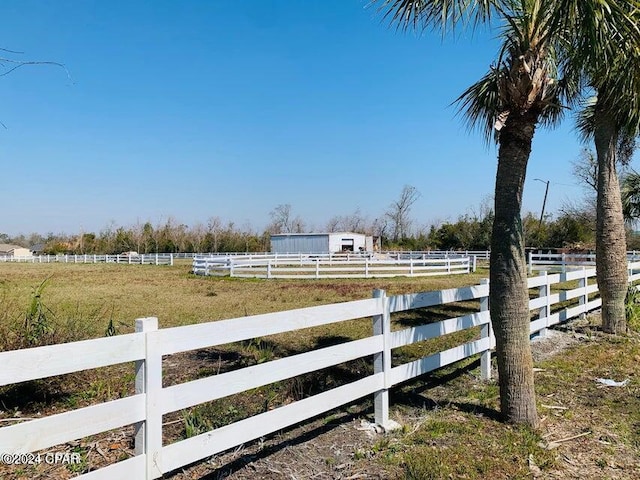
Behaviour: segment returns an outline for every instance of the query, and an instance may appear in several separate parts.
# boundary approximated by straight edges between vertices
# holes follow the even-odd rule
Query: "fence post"
[[[564,253],[561,254],[562,273],[566,273],[566,254]]]
[[[135,380],[135,394],[145,394],[145,421],[135,424],[135,455],[146,454],[146,479],[158,478],[162,476],[161,460],[160,455],[162,447],[162,415],[158,401],[162,387],[162,357],[156,335],[148,335],[158,329],[158,319],[154,317],[136,319],[135,325],[136,332],[141,332],[145,334],[145,359],[135,362],[136,375]]]
[[[494,346],[495,342],[491,321],[486,324],[482,325],[481,330],[481,338],[489,338],[489,347],[481,355],[481,378],[484,380],[491,380],[491,350]],[[489,295],[480,298],[480,312],[489,311]],[[481,285],[489,285],[489,279],[481,279]]]
[[[268,260],[267,265],[267,279],[271,279],[272,277],[272,264],[271,260]]]
[[[583,276],[579,280],[579,288],[583,289],[582,294],[579,298],[579,305],[583,305],[583,313],[587,313],[588,295],[587,289],[588,283],[588,279],[586,267],[583,267]]]
[[[170,255],[170,266],[173,266],[174,264],[174,255],[172,252]]]
[[[529,274],[532,274],[533,270],[533,255],[532,251],[529,251],[528,256],[528,260]]]
[[[389,419],[389,381],[388,376],[391,369],[390,328],[390,321],[389,302],[385,290],[379,289],[373,290],[373,297],[381,299],[383,307],[383,313],[373,317],[373,331],[374,335],[383,335],[383,348],[382,352],[374,354],[374,374],[383,373],[383,389],[379,390],[374,393],[374,423],[385,430],[393,429],[397,424]]]
[[[548,318],[550,315],[550,302],[549,298],[550,292],[550,287],[548,275],[547,270],[539,272],[539,276],[545,276],[545,284],[539,287],[539,298],[543,298],[546,297],[546,301],[545,305],[539,309],[538,319],[547,319],[546,323],[548,326]],[[543,328],[543,329],[539,331],[539,338],[545,338],[547,335],[547,328]]]
[[[369,259],[365,258],[365,278],[369,278],[369,265],[368,260]]]
[[[476,272],[477,266],[477,257],[474,253],[473,257],[472,270],[472,272]]]
[[[315,274],[315,278],[318,279],[320,278],[320,258],[317,258],[316,261],[316,267]]]

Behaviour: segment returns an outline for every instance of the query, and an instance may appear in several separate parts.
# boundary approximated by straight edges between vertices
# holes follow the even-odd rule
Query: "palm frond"
[[[594,64],[608,64],[616,57],[621,46],[625,51],[627,46],[640,44],[640,29],[637,16],[640,5],[639,0],[555,0],[556,7],[552,11],[554,29],[572,32],[574,38],[573,53],[576,61],[587,68]]]
[[[509,112],[505,109],[505,105],[501,98],[499,85],[500,85],[503,74],[498,68],[492,68],[489,72],[478,81],[472,85],[459,96],[454,103],[458,103],[458,113],[464,115],[466,124],[469,130],[479,130],[488,145],[493,137],[494,129],[499,131]]]
[[[640,174],[634,171],[632,171],[623,178],[621,184],[621,191],[623,211],[623,215],[626,221],[631,222],[636,219],[640,218]]]
[[[581,140],[585,143],[593,139],[595,127],[595,120],[597,97],[590,97],[583,100],[581,108],[576,115],[576,125],[575,127]]]
[[[460,24],[477,26],[488,23],[492,14],[505,1],[495,0],[371,0],[367,6],[369,7],[377,5],[377,10],[382,16],[383,20],[403,31],[411,30],[421,32],[428,28],[435,28],[445,33],[453,30]]]
[[[625,55],[621,52],[614,63],[594,74],[591,83],[598,93],[598,97],[601,104],[617,122],[617,128],[627,136],[634,137],[640,135],[640,55],[634,56]]]
[[[630,165],[633,156],[637,147],[636,137],[628,135],[625,131],[620,137],[616,149],[616,156],[618,160],[623,167],[626,167]]]

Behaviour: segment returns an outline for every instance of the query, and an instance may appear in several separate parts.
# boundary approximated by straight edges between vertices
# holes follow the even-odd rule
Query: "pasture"
[[[42,297],[44,305],[52,311],[57,331],[54,339],[75,340],[103,336],[110,318],[116,323],[119,333],[130,333],[134,331],[134,320],[139,317],[158,316],[160,328],[164,328],[352,300],[371,298],[373,289],[383,288],[391,295],[457,287],[477,283],[488,274],[484,269],[473,274],[423,279],[396,278],[390,279],[328,280],[299,281],[295,280],[252,280],[195,276],[190,274],[191,264],[190,260],[177,260],[175,267],[102,264],[2,264],[0,272],[0,318],[5,340],[1,350],[11,349],[13,335],[5,329],[17,328],[22,321],[33,291],[43,280],[48,279]]]
[[[40,299],[49,325],[38,341],[46,343],[104,336],[110,322],[118,334],[133,332],[133,319],[157,315],[161,328],[372,297],[373,288],[384,288],[388,295],[443,289],[479,283],[487,271],[445,278],[366,280],[247,280],[190,276],[188,263],[171,267],[110,265],[2,265],[1,285],[3,349],[19,346],[19,333],[35,288],[48,278]],[[490,473],[509,472],[510,477],[530,474],[533,468],[529,456],[535,456],[534,466],[550,471],[559,467],[556,456],[537,444],[545,439],[540,433],[510,429],[495,421],[497,394],[495,383],[482,383],[473,361],[440,371],[420,381],[395,389],[392,418],[402,417],[405,427],[402,432],[359,443],[346,453],[350,472],[386,472],[382,478],[445,478],[457,472],[471,478],[500,478]],[[63,411],[132,394],[132,365],[118,365],[0,389],[1,420]],[[171,384],[223,371],[237,364],[243,366],[262,363],[287,353],[320,347],[330,339],[356,339],[371,334],[371,322],[362,319],[230,345],[227,350],[200,352],[196,355],[173,355],[165,363],[164,383]],[[316,372],[293,382],[282,382],[255,390],[249,396],[234,396],[165,417],[165,441],[188,437],[287,403],[325,387],[340,385],[370,367],[364,362],[350,362],[340,369]],[[66,478],[131,452],[131,431],[84,439],[69,447],[82,454],[84,465],[0,471],[4,478],[31,478],[39,474],[51,478]],[[469,302],[429,308],[412,319],[412,314],[397,315],[392,319],[396,326],[440,320],[478,309]],[[442,341],[457,344],[478,334],[472,330],[399,350],[398,356],[406,361],[446,347]],[[350,419],[372,415],[369,399],[341,408],[319,424],[344,429]],[[324,463],[325,478],[349,477],[337,453],[334,459],[316,458],[315,470]],[[582,371],[574,366],[583,360],[579,352],[575,361],[557,368],[565,382],[601,366],[590,362]],[[499,454],[467,459],[456,443],[482,446],[488,441]],[[615,356],[617,348],[638,355],[638,344],[632,340],[605,345],[596,356],[606,363],[603,355]],[[551,398],[563,397],[557,375],[542,375],[538,388]],[[412,459],[426,445],[441,445],[442,441],[456,465],[428,450],[418,454],[425,462]],[[548,419],[550,426],[566,419],[570,425],[576,402],[566,399],[559,410],[563,417]],[[194,468],[185,478],[210,474],[213,469],[219,476],[227,467],[213,468],[211,462]],[[612,392],[623,415],[632,415],[630,406],[618,392]],[[621,441],[638,441],[632,430],[615,438],[616,446]],[[265,478],[292,478],[280,469],[270,468],[282,474],[259,475]],[[278,458],[277,447],[274,456],[264,456],[263,467]],[[588,385],[583,385],[587,400],[594,401]],[[246,478],[242,468],[234,468],[237,478]],[[617,360],[616,369],[626,372],[626,364]],[[446,405],[446,412],[432,407]],[[239,458],[221,457],[237,463]],[[304,467],[301,459],[297,479]],[[252,457],[263,450],[254,448]],[[479,438],[467,438],[478,431]]]

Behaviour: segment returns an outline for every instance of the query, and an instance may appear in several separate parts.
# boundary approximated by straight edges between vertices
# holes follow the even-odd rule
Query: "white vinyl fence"
[[[538,270],[559,271],[564,273],[568,270],[572,270],[595,266],[595,254],[575,253],[561,253],[557,254],[537,252],[529,252],[528,256],[529,274],[533,273],[533,271]],[[636,262],[640,260],[640,253],[635,251],[628,251],[627,256],[628,262]]]
[[[22,256],[0,256],[0,262],[35,263],[106,263],[129,264],[173,265],[174,261],[174,254],[150,254],[128,255],[99,255],[91,254],[69,255],[44,255]]]
[[[258,254],[226,256],[210,255],[195,255],[192,265],[194,273],[200,275],[216,275],[251,278],[309,279],[352,278],[380,278],[400,276],[412,277],[468,273],[476,270],[476,257],[445,254],[441,255],[413,254],[406,252],[402,254],[385,252],[373,254]]]
[[[0,452],[8,454],[34,452],[127,425],[136,424],[135,456],[83,475],[82,479],[160,478],[163,474],[287,427],[368,395],[373,395],[375,421],[384,427],[389,426],[389,388],[443,366],[480,354],[482,377],[489,378],[491,373],[490,356],[494,344],[488,308],[489,284],[485,283],[461,288],[387,297],[382,289],[374,291],[375,298],[159,330],[156,318],[137,319],[136,333],[105,338],[0,353],[0,386],[126,362],[136,362],[135,395],[0,428]],[[373,358],[373,374],[347,384],[178,442],[165,445],[162,440],[162,415],[363,357]],[[163,357],[177,353],[345,321],[364,317],[372,318],[372,336],[166,387],[162,385]],[[593,299],[598,287],[590,282],[596,271],[584,269],[560,274],[542,274],[529,279],[529,287],[537,290],[538,296],[529,302],[536,317],[531,324],[531,331],[544,333],[547,328],[600,306],[600,299]],[[407,310],[479,299],[480,309],[474,313],[429,324],[391,331],[390,314]],[[408,363],[392,366],[391,353],[393,349],[471,328],[479,329],[474,340]],[[551,287],[563,283],[565,289],[552,294]],[[552,306],[568,301],[559,310],[552,313]],[[630,280],[640,280],[640,275],[634,275]]]

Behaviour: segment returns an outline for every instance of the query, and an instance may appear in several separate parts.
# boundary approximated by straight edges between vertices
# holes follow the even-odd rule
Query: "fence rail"
[[[80,255],[44,255],[22,256],[0,256],[0,262],[35,263],[106,263],[127,264],[174,265],[174,254],[150,254],[128,255],[106,255],[82,254]]]
[[[486,280],[481,284],[460,288],[387,297],[383,290],[375,290],[374,298],[159,330],[156,318],[136,319],[136,333],[126,335],[0,353],[0,386],[132,361],[136,364],[135,394],[124,398],[0,428],[0,453],[24,453],[36,451],[127,425],[136,424],[135,457],[95,470],[78,478],[90,479],[133,478],[155,479],[171,471],[297,423],[373,393],[375,422],[389,428],[389,389],[398,384],[471,356],[481,355],[481,375],[488,379],[491,374],[491,351],[495,346],[488,304],[489,284]],[[162,445],[162,417],[168,413],[359,358],[372,356],[373,373],[361,379],[292,403],[175,443]],[[208,347],[367,317],[371,318],[374,335],[167,387],[162,386],[163,356]],[[534,317],[529,330],[544,335],[547,328],[601,306],[594,281],[595,269],[584,269],[551,275],[546,272],[528,279],[528,287],[538,294],[529,303]],[[477,312],[424,325],[391,331],[391,315],[398,312],[452,303],[479,300],[480,306]],[[393,349],[471,328],[479,328],[474,340],[408,363],[392,366],[391,353]],[[640,268],[640,262],[629,266],[630,272]],[[640,280],[639,273],[630,275],[629,281]],[[551,286],[564,288],[552,293]]]
[[[576,253],[559,253],[557,254],[537,252],[539,253],[529,252],[528,257],[529,272],[530,274],[537,270],[544,270],[565,272],[569,270],[573,270],[588,267],[595,266],[596,254]],[[638,262],[640,259],[640,252],[630,251],[627,254],[627,262]]]
[[[356,253],[352,254],[254,254],[242,256],[218,256],[200,255],[193,258],[193,273],[200,275],[218,275],[251,278],[309,279],[334,278],[377,278],[401,276],[415,277],[436,275],[468,273],[476,270],[476,258],[453,254],[432,255],[412,253],[401,254],[397,253]]]

